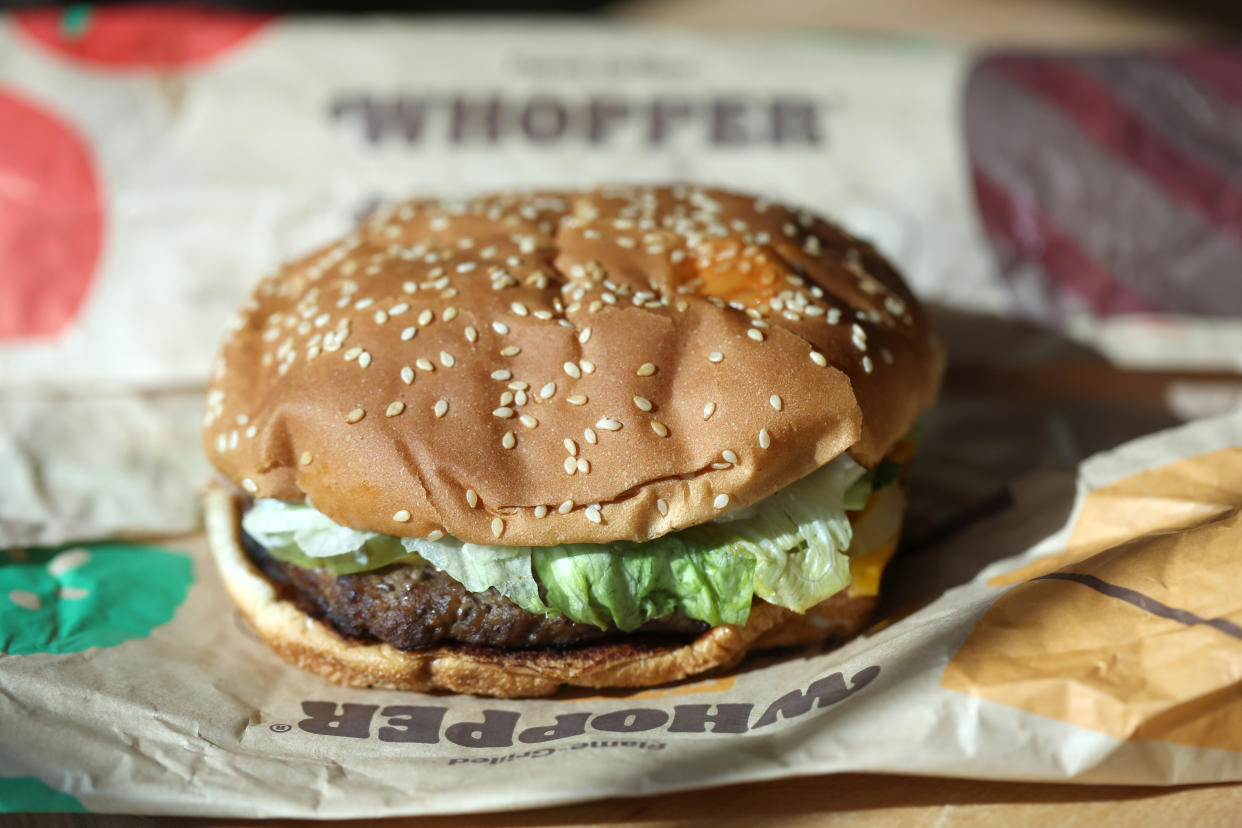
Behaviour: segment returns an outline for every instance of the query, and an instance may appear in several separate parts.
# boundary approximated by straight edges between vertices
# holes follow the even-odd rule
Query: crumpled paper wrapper
[[[1227,48],[1138,55],[974,56],[955,49],[821,37],[720,35],[595,27],[285,19],[178,8],[20,11],[0,27],[0,237],[0,365],[0,809],[251,816],[371,816],[499,809],[847,769],[1013,779],[1166,784],[1240,779],[1238,623],[1230,547],[1242,486],[1235,469],[1242,428],[1238,416],[1195,424],[1080,461],[1125,439],[1236,405],[1237,295],[1224,290],[1239,254],[1228,148],[1236,145],[1236,64]],[[954,354],[943,404],[928,414],[902,554],[889,566],[878,627],[834,651],[751,659],[738,671],[673,688],[517,702],[338,688],[284,665],[238,622],[209,562],[194,493],[206,471],[198,449],[201,388],[225,321],[263,270],[344,232],[378,204],[413,192],[453,196],[480,189],[676,178],[748,189],[824,211],[881,246],[931,304]],[[1152,369],[1216,371],[1216,386],[1156,377]],[[1111,374],[1101,354],[1131,370]]]
[[[225,816],[352,817],[496,810],[837,771],[874,771],[982,778],[1170,785],[1242,779],[1242,625],[1235,575],[1242,497],[1242,414],[1149,436],[1086,461],[1076,480],[1044,476],[1014,486],[1012,507],[941,546],[920,551],[918,565],[972,561],[978,573],[914,609],[895,614],[837,650],[757,657],[731,672],[676,686],[626,693],[566,693],[546,700],[503,700],[342,688],[286,665],[254,638],[223,595],[201,536],[142,549],[159,596],[115,593],[152,624],[119,643],[82,649],[56,634],[41,643],[16,627],[13,609],[0,610],[10,655],[0,657],[0,716],[6,724],[0,776],[38,781],[93,811]],[[65,593],[103,588],[109,570],[92,579],[81,573],[118,549],[90,549],[9,556],[0,572],[10,589],[23,568],[31,579],[26,618],[92,597]]]

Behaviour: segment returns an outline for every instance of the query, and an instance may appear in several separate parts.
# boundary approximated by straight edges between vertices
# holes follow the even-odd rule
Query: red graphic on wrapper
[[[103,231],[103,210],[100,183],[87,145],[69,123],[30,101],[4,90],[0,90],[0,189],[0,339],[57,335],[77,315],[98,265]]]
[[[140,6],[90,7],[84,9],[39,9],[20,12],[13,15],[18,31],[58,54],[98,66],[120,69],[176,69],[205,63],[239,46],[273,18],[267,15],[177,7]]]

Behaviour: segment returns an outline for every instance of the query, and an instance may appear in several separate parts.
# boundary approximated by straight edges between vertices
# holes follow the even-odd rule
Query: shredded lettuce
[[[465,543],[447,536],[437,541],[418,538],[398,538],[341,527],[308,505],[259,499],[243,518],[244,529],[277,557],[299,565],[325,566],[338,574],[376,568],[397,561],[435,566],[475,592],[493,588],[528,612],[566,616],[575,621],[628,631],[675,611],[713,625],[746,623],[753,596],[801,612],[850,585],[848,557],[853,532],[846,514],[848,494],[871,475],[844,455],[814,473],[726,520],[713,521],[642,543],[570,544],[552,547],[493,546]]]

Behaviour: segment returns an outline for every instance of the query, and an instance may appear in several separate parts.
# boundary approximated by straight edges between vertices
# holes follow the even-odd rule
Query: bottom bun
[[[473,645],[442,645],[416,651],[404,651],[387,644],[343,637],[330,625],[311,616],[281,597],[278,587],[257,568],[243,550],[240,535],[241,501],[229,491],[215,486],[206,493],[207,531],[218,569],[231,598],[259,637],[288,662],[343,685],[422,691],[446,691],[508,698],[550,695],[564,686],[599,688],[629,688],[655,686],[734,666],[749,652],[767,648],[802,646],[857,634],[868,622],[876,602],[875,596],[849,596],[845,590],[801,614],[757,600],[746,624],[714,627],[687,644],[675,647],[621,639],[574,649],[506,650]]]

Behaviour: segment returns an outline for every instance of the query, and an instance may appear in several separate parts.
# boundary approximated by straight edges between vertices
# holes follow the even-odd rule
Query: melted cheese
[[[850,567],[852,581],[846,593],[851,597],[878,595],[883,570],[896,551],[899,538],[897,534],[886,543],[861,554],[851,556]]]
[[[890,485],[874,493],[854,521],[854,538],[849,555],[852,581],[847,593],[850,597],[878,595],[882,572],[895,552],[899,540],[901,524],[906,504],[904,493],[899,485]]]

